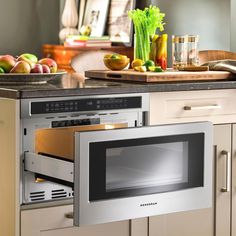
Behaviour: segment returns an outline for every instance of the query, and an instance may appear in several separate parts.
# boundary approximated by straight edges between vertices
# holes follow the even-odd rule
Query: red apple
[[[53,59],[49,58],[42,58],[38,63],[42,65],[46,65],[50,68],[50,72],[52,73],[56,73],[57,71],[57,64]]]
[[[29,64],[30,63],[28,63],[24,61],[19,61],[17,62],[16,62],[14,66],[11,70],[10,73],[23,73],[27,74],[30,73],[31,68]]]
[[[2,67],[6,73],[10,72],[11,68],[12,69],[16,62],[14,57],[10,55],[1,55],[0,58],[0,67]]]
[[[31,69],[30,73],[43,73],[43,68],[41,64],[35,64]]]
[[[48,66],[44,64],[42,65],[43,73],[50,73],[50,69],[49,66]]]

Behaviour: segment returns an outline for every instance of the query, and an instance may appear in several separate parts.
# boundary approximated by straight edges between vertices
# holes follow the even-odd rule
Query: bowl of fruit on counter
[[[0,55],[0,83],[14,83],[18,84],[37,83],[45,83],[56,76],[61,75],[67,73],[64,71],[58,71],[57,63],[53,59],[49,58],[44,58],[38,59],[36,55],[28,53],[24,53],[19,56],[15,57],[11,55]]]
[[[130,60],[126,55],[116,54],[106,54],[103,60],[106,67],[111,70],[119,70],[128,69],[130,61]]]

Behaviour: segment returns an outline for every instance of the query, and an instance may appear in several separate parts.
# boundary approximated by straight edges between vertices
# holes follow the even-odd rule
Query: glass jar
[[[195,66],[199,65],[199,36],[197,35],[188,35],[188,59],[187,59],[189,67],[190,66]]]
[[[173,35],[172,38],[172,65],[174,69],[178,69],[179,67],[183,67],[187,65],[188,61],[188,35]]]

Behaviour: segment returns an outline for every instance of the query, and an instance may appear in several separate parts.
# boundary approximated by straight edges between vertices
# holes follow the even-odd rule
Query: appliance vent
[[[63,189],[59,189],[57,190],[52,190],[51,193],[51,198],[54,199],[63,198],[67,197],[67,192]]]
[[[38,201],[45,200],[45,191],[41,191],[37,192],[32,192],[30,193],[30,197],[31,201]]]
[[[157,202],[147,202],[149,203],[144,203],[140,204],[140,207],[145,207],[157,205]]]

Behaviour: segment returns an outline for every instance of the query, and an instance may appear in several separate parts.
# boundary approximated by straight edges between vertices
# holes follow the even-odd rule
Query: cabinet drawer
[[[64,206],[61,206],[28,210],[22,210],[21,215],[21,236],[33,236],[48,235],[52,236],[56,235],[81,236],[111,236],[109,235],[118,236],[129,236],[130,228],[130,223],[128,220],[126,221],[115,222],[113,223],[96,225],[83,227],[73,227],[73,219],[66,218],[66,214],[70,213],[74,210],[72,205],[68,205]]]
[[[210,121],[216,124],[223,123],[234,122],[236,118],[236,107],[234,101],[236,101],[236,90],[211,90],[207,91],[186,91],[174,92],[154,93],[150,94],[150,110],[149,123],[150,125],[168,123],[176,123],[198,121]]]

